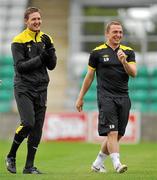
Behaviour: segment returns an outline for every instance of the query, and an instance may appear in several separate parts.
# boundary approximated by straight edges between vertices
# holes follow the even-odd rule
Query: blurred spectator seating
[[[19,33],[23,28],[24,25],[23,20],[23,15],[25,10],[28,3],[28,0],[21,0],[23,1],[15,0],[0,0],[0,15],[1,19],[0,24],[0,39],[2,43],[0,45],[0,54],[5,54],[3,55],[11,54],[10,45],[11,42],[13,37]]]
[[[13,61],[11,56],[0,56],[0,68],[1,66],[0,75],[0,79],[2,80],[2,84],[0,86],[0,112],[7,112],[11,110],[12,103],[13,97],[13,77],[14,73],[13,68]]]
[[[16,35],[22,30],[24,25],[23,20],[23,15],[26,8],[28,4],[28,0],[20,0],[22,1],[16,0],[0,0],[0,18],[1,16],[0,25],[0,79],[2,80],[2,84],[0,86],[0,112],[8,112],[12,110],[13,94],[13,79],[14,73],[13,66],[13,62],[11,54],[11,46],[12,38]]]

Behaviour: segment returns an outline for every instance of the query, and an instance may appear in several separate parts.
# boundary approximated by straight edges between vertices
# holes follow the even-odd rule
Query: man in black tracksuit
[[[12,44],[12,53],[14,61],[15,76],[14,83],[14,89],[15,97],[18,109],[20,116],[21,122],[20,126],[16,130],[14,138],[10,151],[7,156],[6,161],[7,170],[12,173],[16,173],[16,153],[20,145],[25,138],[28,138],[27,149],[28,149],[25,167],[24,166],[23,173],[26,174],[42,174],[34,165],[34,160],[37,149],[40,142],[45,115],[46,109],[47,94],[47,90],[49,79],[47,69],[52,70],[55,68],[57,59],[56,56],[52,38],[40,31],[40,26],[42,22],[41,18],[41,14],[39,9],[34,7],[30,7],[25,11],[24,18],[27,28],[21,33],[14,38]]]

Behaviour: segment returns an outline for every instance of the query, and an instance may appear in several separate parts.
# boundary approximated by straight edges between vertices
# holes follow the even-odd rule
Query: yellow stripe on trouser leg
[[[16,134],[18,134],[24,126],[20,125],[16,130]]]

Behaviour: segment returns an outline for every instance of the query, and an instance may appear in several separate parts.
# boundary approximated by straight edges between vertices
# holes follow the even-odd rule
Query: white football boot
[[[102,173],[106,173],[107,171],[104,165],[96,166],[92,165],[91,168],[92,171],[95,172]]]
[[[116,172],[119,173],[125,173],[123,172],[127,171],[128,168],[127,165],[123,165],[125,164],[121,165],[123,164],[119,164],[116,169]]]

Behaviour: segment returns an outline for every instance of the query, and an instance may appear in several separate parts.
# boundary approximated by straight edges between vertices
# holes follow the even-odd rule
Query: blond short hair
[[[107,23],[105,28],[105,32],[107,32],[108,33],[110,29],[111,26],[114,25],[118,25],[122,26],[121,22],[117,21],[110,21],[112,22]]]

